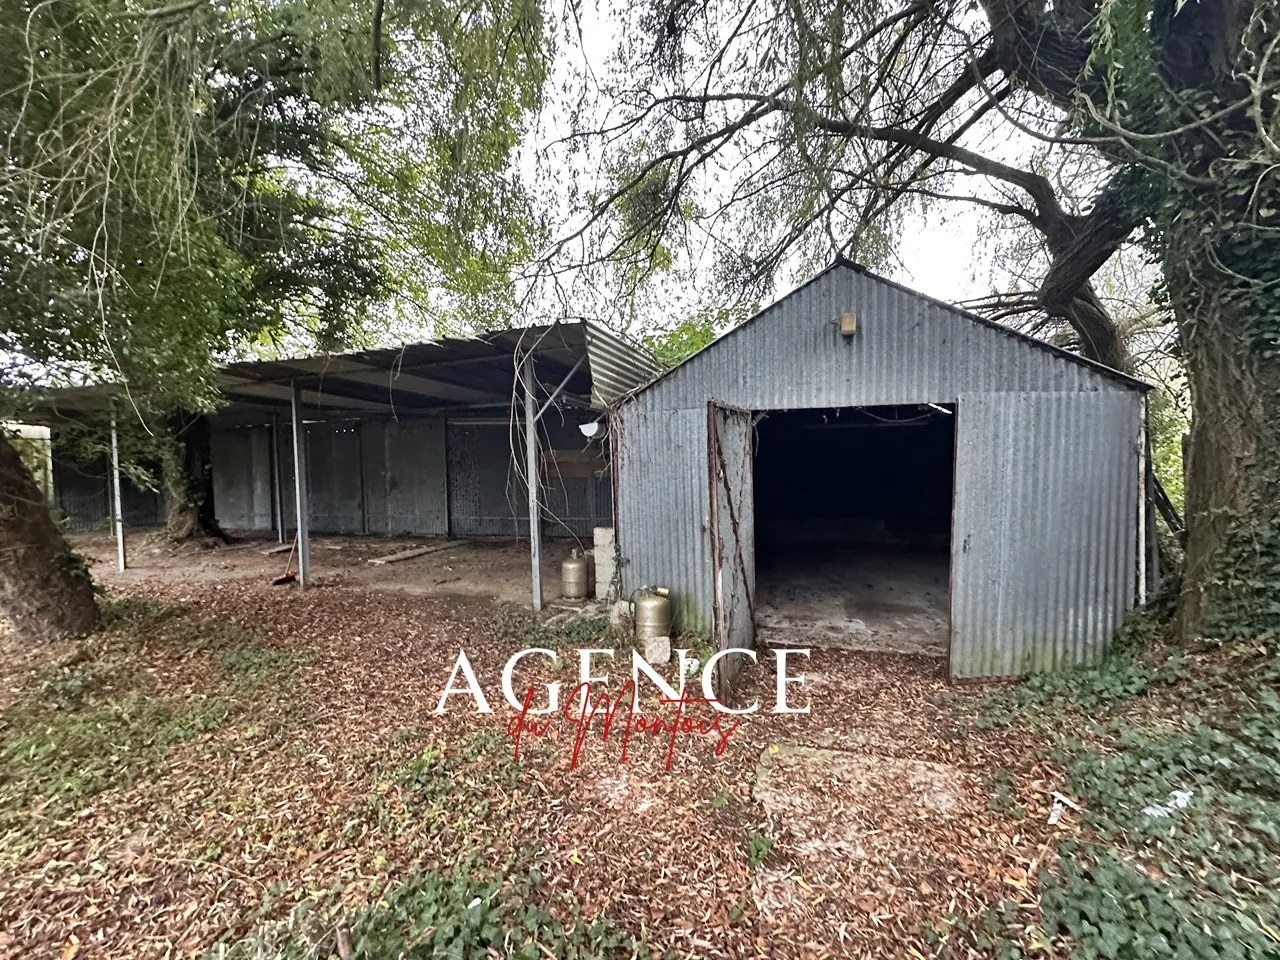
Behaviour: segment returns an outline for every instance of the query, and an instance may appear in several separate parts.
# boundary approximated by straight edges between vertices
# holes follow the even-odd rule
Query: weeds
[[[493,630],[498,637],[523,647],[538,647],[557,650],[587,647],[617,649],[630,648],[632,641],[629,630],[611,626],[608,617],[579,618],[557,626],[548,626],[536,616],[510,607],[504,607],[493,621]]]
[[[392,887],[365,909],[341,917],[331,898],[322,905],[309,901],[296,908],[286,921],[267,925],[246,939],[216,946],[206,954],[206,960],[315,960],[336,956],[351,956],[379,960],[403,957],[451,957],[460,960],[480,960],[500,956],[517,960],[540,960],[545,957],[603,960],[650,956],[644,944],[603,920],[584,921],[572,900],[557,904],[572,919],[562,923],[544,901],[544,884],[538,871],[508,872],[502,878],[489,876],[473,863],[464,863],[448,872],[422,872]]]
[[[753,870],[757,870],[766,862],[773,850],[774,841],[767,835],[753,828],[748,832],[747,841],[747,856],[748,866]]]
[[[1033,675],[1022,680],[1016,686],[987,695],[982,705],[982,714],[975,723],[981,729],[1009,726],[1016,722],[1036,726],[1057,722],[1061,715],[1072,713],[1095,714],[1102,710],[1114,708],[1146,692],[1160,673],[1158,669],[1143,664],[1131,656],[1119,655],[1098,667],[1080,667]]]
[[[428,826],[432,830],[447,830],[464,846],[472,845],[476,834],[489,822],[492,795],[496,786],[502,793],[518,786],[522,766],[508,751],[505,734],[499,728],[483,728],[468,733],[455,753],[431,742],[398,768],[385,775],[382,789],[368,801],[368,812],[385,834],[394,835]]]
[[[6,725],[22,731],[0,747],[0,806],[11,812],[41,800],[54,810],[66,810],[110,786],[136,776],[153,767],[173,745],[218,727],[225,713],[225,706],[218,700],[204,700],[180,710],[161,700],[138,693],[126,698],[80,712],[55,712],[42,719],[22,714],[6,716]]]
[[[1076,958],[1121,957],[1143,960],[1168,957],[1236,958],[1275,957],[1280,948],[1280,794],[1280,653],[1261,640],[1207,645],[1198,653],[1176,651],[1159,662],[1133,645],[1101,667],[1030,679],[987,702],[989,726],[1016,720],[1054,731],[1058,751],[1068,769],[1067,788],[1083,806],[1083,834],[1060,845],[1055,870],[1042,874],[1040,904],[1044,931],[1051,937],[1070,937]],[[986,783],[994,806],[1012,801],[1011,790],[996,777]],[[1086,747],[1074,738],[1082,717],[1095,718],[1093,746]],[[1009,947],[990,931],[980,934],[996,953]]]
[[[256,645],[228,650],[221,655],[219,662],[222,675],[234,686],[247,691],[260,690],[281,679],[305,661],[304,655],[296,651],[286,651]]]
[[[179,616],[181,612],[179,608],[142,597],[126,595],[100,597],[99,604],[101,615],[101,630],[111,630],[127,624],[134,625],[145,623],[161,623]]]

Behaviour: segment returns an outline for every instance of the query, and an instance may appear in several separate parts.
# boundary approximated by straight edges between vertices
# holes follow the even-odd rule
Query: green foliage
[[[684,321],[673,327],[648,334],[644,338],[644,343],[659,364],[666,368],[674,366],[701,350],[715,340],[717,335],[716,327],[709,319],[693,318]]]
[[[558,626],[549,626],[536,616],[511,608],[505,608],[494,622],[495,633],[500,637],[525,647],[538,647],[556,650],[570,650],[581,647],[589,647],[619,649],[630,645],[630,635],[626,630],[612,627],[607,617],[576,618]]]
[[[525,118],[539,106],[547,59],[539,7],[524,0],[390,5],[379,31],[379,62],[370,64],[372,8],[344,0],[247,5],[191,4],[145,11],[123,0],[20,0],[0,13],[0,87],[0,127],[7,135],[0,185],[0,308],[8,319],[0,337],[0,388],[87,381],[128,385],[129,412],[147,420],[174,408],[206,411],[221,402],[212,371],[227,352],[335,345],[366,336],[392,282],[414,276],[417,288],[397,291],[396,306],[423,295],[415,323],[478,303],[467,317],[492,323],[513,262],[527,252],[533,224],[511,162]],[[33,398],[12,392],[0,397],[0,410],[14,410]],[[450,302],[427,302],[428,289],[445,291]]]
[[[988,794],[988,809],[999,812],[1015,820],[1022,820],[1026,814],[1025,806],[1018,802],[1015,790],[1015,779],[1009,771],[1001,769],[981,781]]]
[[[660,364],[668,368],[676,365],[707,346],[720,335],[740,323],[757,310],[753,304],[736,303],[729,306],[704,307],[674,326],[652,332],[646,335],[643,342]]]
[[[1175,508],[1182,512],[1185,508],[1183,439],[1190,429],[1189,414],[1180,406],[1180,398],[1176,397],[1168,390],[1160,389],[1149,394],[1148,403],[1152,470],[1163,486]]]
[[[219,945],[206,954],[207,960],[304,960],[336,955],[340,936],[350,948],[350,955],[361,960],[404,960],[448,957],[460,960],[484,960],[499,956],[516,960],[542,960],[548,956],[568,960],[604,960],[650,956],[644,944],[603,920],[585,921],[571,902],[547,905],[548,893],[536,869],[493,879],[475,863],[467,862],[448,872],[421,872],[388,888],[375,902],[348,917],[339,917],[309,901],[295,910],[287,923],[269,926],[241,941]],[[557,918],[557,912],[569,916],[568,922]]]
[[[219,663],[223,675],[236,686],[249,690],[258,690],[282,680],[306,659],[300,652],[274,649],[258,645],[228,650],[221,655]]]
[[[1041,922],[1047,936],[1068,936],[1073,956],[1082,958],[1275,957],[1280,935],[1280,797],[1280,654],[1273,646],[1232,644],[1199,656],[1176,651],[1157,666],[1142,666],[1130,653],[1102,667],[1050,679],[1035,677],[1008,694],[1002,709],[1055,734],[1058,754],[1068,759],[1067,789],[1083,807],[1083,834],[1061,845],[1055,868],[1041,874]],[[1009,929],[990,941],[990,949],[1012,950],[1018,933]],[[998,776],[986,783],[994,806],[1007,799]],[[1076,737],[1084,735],[1095,745],[1085,748]],[[1135,633],[1150,629],[1138,622]]]
[[[1094,713],[1100,709],[1114,707],[1146,691],[1160,671],[1140,663],[1130,655],[1118,654],[1098,667],[1078,667],[1031,675],[1008,689],[988,694],[984,701],[984,713],[975,723],[981,728],[999,727],[1025,721],[1028,716],[1041,718],[1047,723],[1056,723],[1058,714],[1065,712]]]
[[[65,812],[87,798],[119,782],[151,770],[172,746],[217,727],[225,714],[225,706],[217,700],[203,700],[181,708],[159,699],[138,693],[80,712],[57,711],[49,715],[7,713],[0,734],[0,807],[9,817],[37,802],[45,803],[46,816],[52,811]]]
[[[111,595],[102,597],[99,602],[101,613],[101,629],[105,631],[132,625],[151,624],[158,625],[179,616],[181,612],[177,607],[146,598],[130,595]]]
[[[926,924],[923,931],[924,941],[936,949],[936,956],[945,958],[974,956],[991,957],[1001,960],[1019,960],[1028,955],[1022,945],[1041,946],[1043,938],[1038,929],[1028,923],[1028,917],[1019,902],[1006,900],[993,907],[986,908],[971,916],[951,914],[939,921]]]
[[[753,870],[759,869],[767,860],[773,850],[774,842],[767,834],[755,829],[748,831],[746,850],[748,866]]]
[[[1273,519],[1258,527],[1241,526],[1233,532],[1215,566],[1212,578],[1213,604],[1203,630],[1208,635],[1224,639],[1271,638],[1280,637],[1280,520]]]
[[[1070,769],[1070,787],[1085,801],[1088,824],[1113,846],[1069,845],[1062,850],[1061,872],[1047,878],[1042,903],[1046,924],[1069,934],[1078,945],[1075,955],[1085,957],[1274,957],[1280,935],[1273,922],[1280,914],[1280,722],[1280,699],[1266,690],[1256,712],[1195,720],[1189,732],[1170,735],[1129,730],[1115,753],[1086,752]],[[1191,791],[1185,807],[1169,803],[1176,789]]]

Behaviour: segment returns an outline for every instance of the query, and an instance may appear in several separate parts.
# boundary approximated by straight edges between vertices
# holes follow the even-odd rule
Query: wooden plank
[[[383,565],[413,558],[464,545],[466,541],[451,541],[444,543],[436,544],[428,546],[409,549],[381,557],[371,559],[366,562],[372,565]]]
[[[260,551],[262,555],[267,556],[279,554],[287,552],[294,548],[292,540],[290,542],[276,545],[268,549]]]
[[[600,449],[593,448],[586,450],[550,450],[544,452],[544,469],[548,477],[579,478],[599,477],[607,475],[608,463]]]

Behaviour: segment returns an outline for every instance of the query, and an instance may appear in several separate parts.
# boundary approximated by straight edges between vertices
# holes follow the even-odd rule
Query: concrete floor
[[[798,551],[777,557],[757,569],[756,624],[757,640],[764,645],[794,645],[946,656],[949,636],[949,556],[944,552],[913,552],[876,547]]]

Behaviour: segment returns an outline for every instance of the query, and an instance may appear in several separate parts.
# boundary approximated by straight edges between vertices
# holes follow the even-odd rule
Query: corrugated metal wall
[[[511,461],[512,430],[508,423],[448,423],[449,514],[452,533],[457,536],[497,535],[528,536],[527,493],[523,475],[522,433],[516,432],[518,470]],[[542,494],[544,534],[549,537],[577,537],[589,543],[594,526],[612,526],[612,491],[610,478],[561,476],[544,469]],[[540,427],[543,444],[552,450],[579,450],[587,443],[577,428],[580,417],[562,422],[547,420]]]
[[[499,535],[528,536],[527,505],[527,490],[522,479],[513,468],[511,455],[512,431],[507,423],[452,423],[448,424],[447,452],[450,484],[449,513],[451,530],[455,536]]]
[[[392,536],[411,534],[446,534],[448,530],[445,437],[445,423],[440,418],[396,422],[370,420],[364,422],[365,496],[368,533]]]
[[[524,484],[511,465],[510,431],[506,422],[448,422],[438,417],[396,421],[370,418],[307,423],[305,435],[312,533],[322,534],[527,536],[527,499]],[[212,438],[216,510],[221,524],[228,530],[274,530],[274,478],[269,424],[216,430]],[[553,474],[543,478],[544,532],[549,537],[577,536],[589,542],[594,526],[612,526],[612,490],[610,476],[560,476]],[[292,435],[287,421],[281,424],[276,438],[285,530],[291,535],[295,525]],[[549,449],[579,451],[588,444],[576,427],[594,415],[549,419],[542,426],[542,441]],[[78,488],[70,487],[65,495],[76,497]]]
[[[309,478],[310,531],[315,534],[360,534],[365,532],[362,424],[359,420],[308,423],[306,429],[307,474]]]
[[[106,458],[100,458],[88,463],[55,456],[53,468],[56,503],[68,528],[77,531],[86,531],[106,528],[110,524],[109,472]],[[163,500],[158,492],[137,487],[122,475],[121,494],[125,525],[150,526],[163,522],[164,515]]]
[[[622,405],[613,418],[619,542],[625,591],[646,583],[669,585],[680,624],[702,630],[712,627],[712,576],[708,524],[706,404],[710,400],[754,410],[958,402],[957,512],[965,493],[968,551],[955,539],[953,614],[956,636],[954,673],[964,676],[1001,675],[1053,663],[1095,660],[1134,596],[1138,459],[1137,428],[1143,404],[1141,390],[1126,381],[861,271],[836,266],[789,295]],[[839,334],[838,317],[849,309],[858,315],[858,334],[848,340]]]
[[[1096,663],[1102,658],[1111,633],[1132,604],[1135,588],[1138,494],[1137,455],[1141,409],[1129,392],[961,395],[958,403],[956,484],[953,541],[951,672],[956,677],[1011,676],[1073,663]]]
[[[707,464],[707,407],[650,411],[637,404],[625,407],[611,421],[617,479],[617,528],[623,565],[623,583],[626,594],[642,585],[664,585],[672,588],[673,618],[680,627],[708,632],[713,629],[712,556],[709,513],[710,501]]]
[[[252,530],[270,530],[274,529],[270,427],[258,426],[213,431],[210,440],[210,456],[215,468],[213,472],[214,504],[218,522],[225,529]]]

